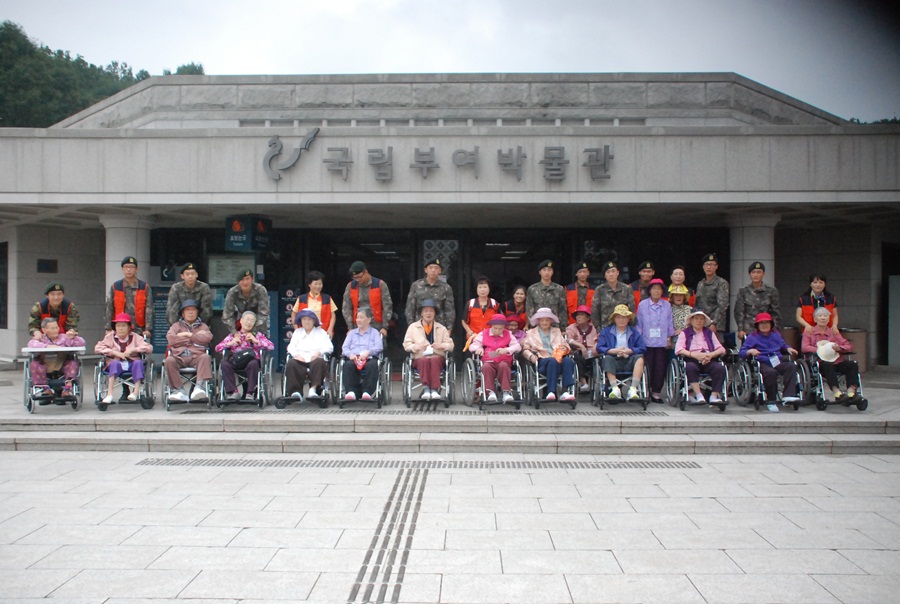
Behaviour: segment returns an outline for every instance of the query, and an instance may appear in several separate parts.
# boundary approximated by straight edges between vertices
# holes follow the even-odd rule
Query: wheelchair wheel
[[[382,359],[380,370],[380,394],[378,402],[378,408],[384,405],[388,405],[391,403],[392,385],[392,365],[390,359],[386,358]]]
[[[641,401],[641,405],[643,410],[647,410],[649,401],[649,385],[648,370],[645,365],[642,375],[641,373],[640,390],[642,396]]]
[[[108,404],[100,403],[97,404],[97,409],[102,412],[106,412],[108,408]]]
[[[475,359],[470,357],[466,359],[463,365],[463,369],[460,376],[460,388],[461,402],[468,406],[473,405],[476,401],[475,391],[477,379],[477,374],[476,370]]]
[[[868,406],[868,402],[866,398],[860,397],[859,401],[856,404],[858,410],[861,411],[865,411]]]
[[[596,406],[600,405],[603,392],[603,380],[600,360],[598,357],[594,357],[592,361],[592,376],[590,400],[592,405]]]
[[[407,408],[411,407],[412,372],[411,361],[408,356],[404,361],[401,370],[401,378],[402,394],[403,400]]]
[[[678,407],[682,410],[685,410],[686,402],[687,398],[684,393],[686,378],[681,362],[677,359],[673,359],[669,364],[667,368],[667,373],[663,393],[665,398],[669,405]]]
[[[78,410],[82,403],[83,399],[83,389],[80,380],[74,385],[74,400],[70,404],[73,410]]]
[[[750,401],[753,390],[749,365],[745,360],[739,360],[734,364],[730,373],[732,374],[731,389],[732,395],[737,403],[742,406],[746,406]]]

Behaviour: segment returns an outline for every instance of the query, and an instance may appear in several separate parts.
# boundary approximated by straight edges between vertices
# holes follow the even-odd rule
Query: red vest
[[[578,306],[578,299],[577,282],[566,285],[566,293],[567,309],[569,317],[567,323],[573,322],[572,314],[574,313]],[[591,307],[594,294],[594,290],[588,286],[584,305]]]
[[[140,280],[138,281],[134,299],[135,310],[133,319],[135,324],[142,329],[146,329],[146,308],[147,300],[146,291],[147,283]],[[114,282],[113,287],[113,300],[114,306],[113,319],[116,314],[125,312],[125,302],[124,279]]]
[[[832,295],[825,295],[825,305],[813,300],[811,294],[806,294],[800,297],[798,306],[800,306],[803,320],[811,325],[815,325],[813,314],[816,308],[823,307],[828,309],[832,314],[829,316],[828,327],[832,326],[834,317],[833,313],[836,306],[836,298]]]
[[[490,298],[486,309],[483,312],[478,303],[477,298],[469,299],[468,307],[468,311],[466,320],[473,333],[478,333],[485,329],[487,321],[499,310],[499,303],[495,300]]]
[[[66,332],[66,324],[69,310],[72,303],[67,299],[64,298],[59,307],[60,315],[58,319],[58,323],[60,328],[60,333],[63,334]],[[41,318],[41,322],[47,318],[51,318],[50,309],[50,303],[48,298],[46,298],[40,302]]]
[[[332,317],[331,300],[330,296],[324,293],[320,293],[321,301],[321,328],[327,331],[331,325]],[[297,313],[298,311],[308,308],[309,293],[299,296],[296,306]],[[355,314],[356,307],[354,303],[354,312]]]
[[[383,324],[383,313],[380,286],[381,282],[379,279],[372,277],[369,293],[369,302],[372,309],[374,319],[378,324]],[[355,317],[358,311],[358,302],[359,294],[357,281],[353,280],[350,284],[350,296],[352,301],[354,322],[355,324]]]

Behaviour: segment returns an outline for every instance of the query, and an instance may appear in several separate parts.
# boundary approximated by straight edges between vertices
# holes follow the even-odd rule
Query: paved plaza
[[[75,603],[224,602],[546,603],[693,602],[896,603],[900,574],[900,456],[629,456],[625,457],[496,455],[252,455],[106,452],[0,451],[0,602],[32,602],[43,598]]]

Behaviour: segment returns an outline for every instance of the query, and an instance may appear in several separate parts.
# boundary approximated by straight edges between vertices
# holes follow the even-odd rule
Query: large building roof
[[[139,129],[340,126],[477,126],[481,125],[538,126],[724,126],[747,125],[844,125],[847,121],[735,73],[567,73],[561,74],[400,74],[366,75],[228,76],[166,76],[149,78],[57,124],[56,128],[120,128]]]

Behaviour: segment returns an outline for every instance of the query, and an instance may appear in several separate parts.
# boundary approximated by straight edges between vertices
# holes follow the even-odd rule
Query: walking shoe
[[[628,391],[628,399],[631,400],[638,399],[640,398],[636,388],[632,387],[630,387]]]
[[[617,387],[612,387],[609,393],[608,398],[613,399],[620,399],[621,397],[621,393],[619,388]]]
[[[487,400],[489,402],[496,402],[499,400],[495,391],[491,391],[488,393]]]
[[[568,392],[565,392],[561,395],[559,400],[568,402],[576,399],[575,395],[567,391]]]
[[[504,391],[502,397],[503,404],[504,403],[510,403],[514,401],[514,398],[510,391]]]
[[[582,393],[586,393],[590,391],[590,385],[586,383],[580,386],[579,391]]]
[[[782,404],[785,405],[791,405],[800,401],[801,400],[799,397],[795,396],[787,396],[783,398]]]
[[[186,402],[189,400],[187,394],[182,390],[176,390],[171,393],[168,397],[170,401],[182,402]]]
[[[834,400],[837,402],[842,402],[845,396],[844,391],[843,393],[840,389],[834,393]]]
[[[720,397],[720,396],[716,394],[712,394],[714,395],[711,395],[710,400],[709,399],[710,404],[720,404],[724,402]]]
[[[694,393],[695,394],[692,394],[691,402],[700,404],[704,404],[707,402],[706,401],[702,394],[698,394]]]
[[[248,390],[244,397],[244,400],[255,400],[256,398],[256,391],[250,391]]]
[[[357,399],[355,392],[351,391],[349,391],[344,395],[344,400],[351,401],[356,401]]]
[[[439,390],[432,390],[431,393],[430,399],[433,400],[442,400],[442,396]]]
[[[139,397],[137,392],[136,391],[132,391],[127,397],[127,401],[133,402],[137,401]]]
[[[422,400],[430,400],[431,398],[431,389],[428,387],[423,387],[421,395]]]
[[[191,393],[190,400],[193,401],[207,400],[208,396],[204,388],[200,387],[195,387]]]
[[[110,404],[112,403],[114,399],[113,395],[110,394],[103,398],[101,402],[104,404]]]
[[[321,397],[320,396],[316,388],[312,387],[311,386],[308,392],[307,398],[313,399],[317,399]]]
[[[553,392],[551,392],[547,394],[546,399],[548,401],[555,401],[556,399],[556,394]]]
[[[372,401],[373,397],[367,392],[363,392],[361,396],[361,400],[364,401]]]
[[[777,404],[771,403],[770,402],[767,406],[768,411],[774,413],[778,413],[779,411]]]
[[[241,397],[241,393],[237,390],[234,391],[228,395],[227,399],[230,400],[239,400]]]
[[[291,398],[297,399],[298,400],[303,400],[302,393],[298,391],[296,391],[291,394]]]

